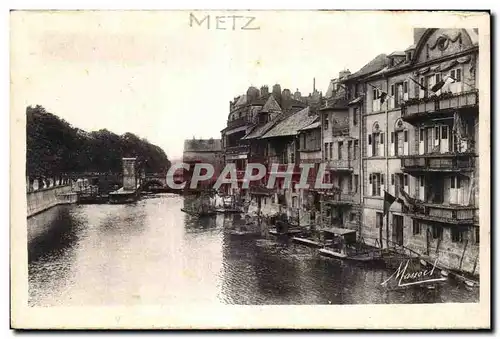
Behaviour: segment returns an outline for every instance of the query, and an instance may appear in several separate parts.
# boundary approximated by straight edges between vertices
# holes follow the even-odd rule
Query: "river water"
[[[232,227],[234,216],[218,216],[200,220],[180,212],[184,198],[176,195],[159,194],[145,197],[136,203],[127,205],[75,205],[57,206],[28,220],[29,286],[29,305],[34,306],[108,306],[186,304],[349,304],[406,303],[479,302],[478,289],[467,288],[464,284],[450,279],[429,290],[425,284],[396,289],[388,288],[380,284],[394,273],[394,269],[354,264],[319,256],[316,250],[292,243],[278,242],[274,239],[233,239],[227,232]]]

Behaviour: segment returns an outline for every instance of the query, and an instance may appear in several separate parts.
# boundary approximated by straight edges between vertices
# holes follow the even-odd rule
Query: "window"
[[[353,111],[353,125],[356,126],[357,124],[357,118],[358,112],[358,108],[354,108]]]
[[[354,188],[354,192],[356,193],[358,192],[359,178],[359,177],[356,173],[353,177],[354,182],[353,184]]]
[[[333,143],[329,143],[329,158],[332,159],[333,159]]]
[[[391,132],[391,143],[395,143],[394,142],[395,133],[393,132]]]
[[[327,160],[328,160],[328,143],[324,143],[324,159]]]
[[[384,184],[385,175],[383,173],[381,176],[381,185],[385,185]]]
[[[451,236],[452,242],[454,242],[463,243],[466,237],[466,229],[459,227],[454,227],[452,228],[451,229]]]
[[[425,130],[424,129],[420,129],[420,141],[424,141],[424,132]]]
[[[421,225],[419,221],[414,219],[413,220],[413,225],[412,229],[413,231],[413,235],[417,235],[421,234]]]
[[[450,186],[450,188],[454,189],[456,185],[456,178],[455,176],[451,176],[450,181],[451,181]]]
[[[443,228],[440,226],[432,226],[432,235],[433,239],[442,239],[443,233]]]
[[[408,132],[406,129],[404,132],[404,142],[408,142]]]
[[[395,85],[394,84],[390,86],[390,96],[394,96],[395,92],[394,94],[395,89]]]
[[[404,82],[403,83],[403,92],[404,94],[408,93],[408,82],[406,81]]]
[[[353,159],[357,159],[359,151],[359,142],[358,140],[354,140],[354,150]]]
[[[350,222],[354,222],[356,218],[356,214],[351,212],[349,215],[349,220]]]
[[[461,69],[457,69],[455,70],[451,70],[450,74],[451,78],[452,78],[456,81],[454,82],[461,82]]]
[[[338,159],[341,160],[342,160],[342,154],[343,142],[339,141],[338,144]]]
[[[448,130],[447,126],[442,126],[441,131],[441,139],[446,139],[448,138],[447,133],[448,135]]]
[[[383,146],[384,142],[384,133],[380,133],[380,144],[382,144]]]
[[[381,185],[383,185],[383,175],[382,175],[379,173],[375,173],[370,176],[370,183],[372,186],[372,196],[381,196]]]
[[[372,156],[379,156],[379,152],[380,146],[379,148],[381,138],[380,137],[381,133],[374,133],[372,139],[373,139],[372,150]]]
[[[394,185],[395,183],[395,175],[393,174],[391,174],[391,185]]]
[[[441,75],[440,73],[436,73],[435,76],[435,84],[439,83],[441,79]]]
[[[372,103],[372,111],[379,111],[380,109],[380,99],[379,101],[380,96],[380,92],[378,89],[374,88],[372,94],[373,92]]]
[[[372,136],[370,133],[368,136],[368,144],[371,145],[372,143]]]
[[[475,239],[475,243],[478,244],[479,244],[480,235],[479,228],[480,227],[474,227]]]
[[[325,116],[324,123],[324,129],[327,130],[329,126],[329,121],[328,116]]]
[[[408,186],[408,176],[406,173],[403,178],[404,178],[404,186]]]

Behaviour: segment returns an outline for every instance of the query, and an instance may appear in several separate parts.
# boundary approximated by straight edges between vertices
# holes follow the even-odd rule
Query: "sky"
[[[200,138],[220,138],[220,132],[225,126],[229,112],[229,101],[241,94],[251,85],[258,87],[279,83],[282,89],[299,90],[304,96],[312,91],[314,77],[317,89],[325,93],[332,78],[336,78],[342,69],[356,71],[380,53],[388,54],[396,50],[403,50],[413,43],[413,26],[418,26],[416,19],[396,20],[389,14],[305,11],[276,12],[268,11],[238,12],[140,11],[74,12],[18,12],[11,16],[11,80],[12,98],[19,108],[39,104],[76,127],[89,131],[105,128],[118,134],[131,132],[161,147],[172,160],[182,157],[183,139]],[[236,15],[256,18],[247,26],[253,30],[241,30],[250,19],[236,17],[234,25],[231,15]],[[191,13],[200,21],[209,16],[201,25],[192,20]],[[218,30],[216,16],[227,16],[219,19]]]

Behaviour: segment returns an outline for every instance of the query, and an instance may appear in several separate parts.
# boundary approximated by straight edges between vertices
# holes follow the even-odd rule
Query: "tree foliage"
[[[29,106],[26,111],[27,117],[27,155],[26,170],[28,176],[49,176],[72,172],[99,172],[120,173],[122,169],[122,157],[138,157],[147,172],[160,172],[165,173],[170,166],[170,162],[164,151],[159,147],[131,133],[126,133],[120,136],[105,129],[88,133],[72,126],[66,121],[47,111],[40,105],[33,107]]]

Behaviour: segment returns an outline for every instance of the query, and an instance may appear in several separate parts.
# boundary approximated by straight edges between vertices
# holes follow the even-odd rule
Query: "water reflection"
[[[80,305],[144,305],[201,303],[250,304],[329,304],[396,303],[471,302],[478,301],[478,290],[467,291],[462,284],[451,280],[431,290],[418,286],[393,291],[379,285],[394,271],[383,267],[369,267],[322,257],[313,249],[274,239],[243,239],[232,236],[229,232],[237,224],[245,222],[240,216],[222,215],[200,219],[181,212],[184,202],[181,197],[167,194],[158,194],[129,205],[89,205],[57,207],[28,220],[28,238],[30,305],[55,305],[59,306]]]

